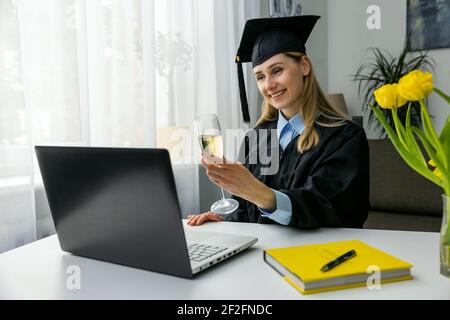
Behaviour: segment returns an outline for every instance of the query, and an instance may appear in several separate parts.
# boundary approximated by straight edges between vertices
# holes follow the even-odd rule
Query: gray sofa
[[[364,227],[368,229],[383,229],[439,232],[442,214],[442,198],[443,190],[417,173],[407,165],[394,148],[389,140],[384,139],[380,140],[369,140],[370,160],[370,211]]]

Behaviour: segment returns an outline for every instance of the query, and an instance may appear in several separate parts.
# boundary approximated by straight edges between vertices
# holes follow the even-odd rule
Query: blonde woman
[[[232,221],[239,222],[272,223],[300,228],[335,227],[361,228],[367,217],[369,204],[369,171],[368,144],[364,130],[356,125],[327,101],[315,77],[313,67],[306,53],[304,45],[319,17],[315,16],[298,16],[300,17],[255,19],[247,21],[237,56],[239,79],[244,120],[248,120],[248,114],[242,76],[241,62],[252,62],[254,75],[258,88],[264,99],[262,115],[254,129],[256,140],[247,138],[244,143],[245,157],[243,163],[214,164],[206,154],[203,158],[202,163],[210,180],[231,193],[240,205],[237,211],[223,217],[210,212],[188,216],[188,224],[194,226],[209,221]],[[261,163],[261,154],[270,154],[271,163]],[[264,170],[276,164],[277,171]]]

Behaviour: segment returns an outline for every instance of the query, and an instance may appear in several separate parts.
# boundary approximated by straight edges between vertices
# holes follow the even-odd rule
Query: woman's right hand
[[[223,221],[222,217],[210,211],[204,213],[193,215],[188,215],[187,218],[187,224],[193,226],[200,225],[204,223],[204,222],[211,221],[216,222]]]

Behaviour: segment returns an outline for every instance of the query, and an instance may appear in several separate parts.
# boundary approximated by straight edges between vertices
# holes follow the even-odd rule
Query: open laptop
[[[184,277],[189,277],[251,246],[257,241],[257,237],[195,231],[188,226],[184,229],[168,150],[162,149],[112,148],[41,146],[35,146],[36,152],[52,216],[59,241],[62,250],[78,255],[163,273]]]

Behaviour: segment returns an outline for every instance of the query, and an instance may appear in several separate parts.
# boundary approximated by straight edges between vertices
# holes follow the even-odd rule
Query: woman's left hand
[[[276,204],[275,195],[273,191],[256,178],[253,175],[245,166],[239,163],[231,163],[224,159],[216,158],[205,154],[202,158],[202,166],[206,169],[206,173],[210,180],[218,186],[237,196],[242,198],[255,204],[259,207],[271,210],[275,208]]]

